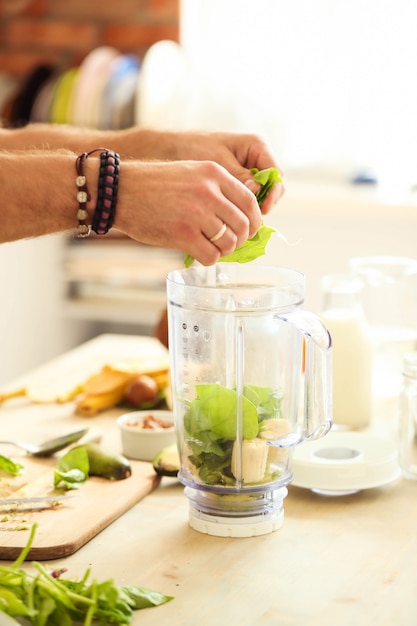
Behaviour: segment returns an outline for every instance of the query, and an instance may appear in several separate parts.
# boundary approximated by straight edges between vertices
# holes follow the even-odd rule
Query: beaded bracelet
[[[88,237],[91,231],[90,227],[86,222],[88,218],[87,203],[91,198],[91,196],[88,190],[85,172],[85,166],[87,158],[93,153],[104,150],[103,148],[96,148],[89,152],[85,152],[78,156],[75,164],[77,175],[75,183],[78,190],[76,196],[79,206],[77,213],[78,224],[77,229],[77,236],[81,238]]]
[[[96,206],[93,218],[92,229],[97,235],[104,235],[109,231],[112,226],[114,221],[117,202],[120,165],[120,157],[118,153],[110,150],[104,150],[100,156],[100,170],[98,184],[98,189]]]

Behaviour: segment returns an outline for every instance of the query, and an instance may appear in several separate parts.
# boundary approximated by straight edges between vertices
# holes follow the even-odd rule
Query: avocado
[[[155,457],[152,462],[153,468],[159,476],[163,476],[176,477],[180,469],[180,462],[177,444],[175,443],[161,450]]]
[[[88,443],[78,447],[83,447],[87,452],[89,463],[89,475],[102,477],[111,480],[121,480],[130,477],[132,473],[131,465],[127,458],[120,454],[104,448],[96,443]]]

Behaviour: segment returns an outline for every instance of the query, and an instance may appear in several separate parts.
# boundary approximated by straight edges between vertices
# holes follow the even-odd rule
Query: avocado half
[[[152,461],[152,465],[155,472],[160,476],[176,477],[180,469],[180,462],[177,444],[175,443],[166,447],[159,452]]]

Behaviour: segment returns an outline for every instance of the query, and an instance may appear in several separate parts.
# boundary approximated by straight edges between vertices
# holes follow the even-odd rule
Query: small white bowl
[[[176,439],[173,416],[172,411],[162,410],[143,410],[141,411],[135,411],[121,415],[116,421],[121,433],[122,448],[123,453],[127,458],[144,461],[152,461],[159,452],[164,448],[174,443]],[[167,428],[153,429],[142,428],[137,425],[150,415],[168,422],[172,422],[172,427]]]

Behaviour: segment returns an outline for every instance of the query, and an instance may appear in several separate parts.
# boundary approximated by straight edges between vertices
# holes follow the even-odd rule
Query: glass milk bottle
[[[359,278],[342,275],[328,275],[322,278],[323,307],[321,318],[327,327],[332,338],[333,372],[333,418],[334,424],[352,429],[366,428],[370,423],[372,414],[372,390],[373,356],[372,340],[361,304],[361,296],[363,284]]]
[[[401,470],[406,478],[417,480],[417,351],[406,353],[403,362],[403,383],[400,395],[400,419],[399,442],[399,459]]]

